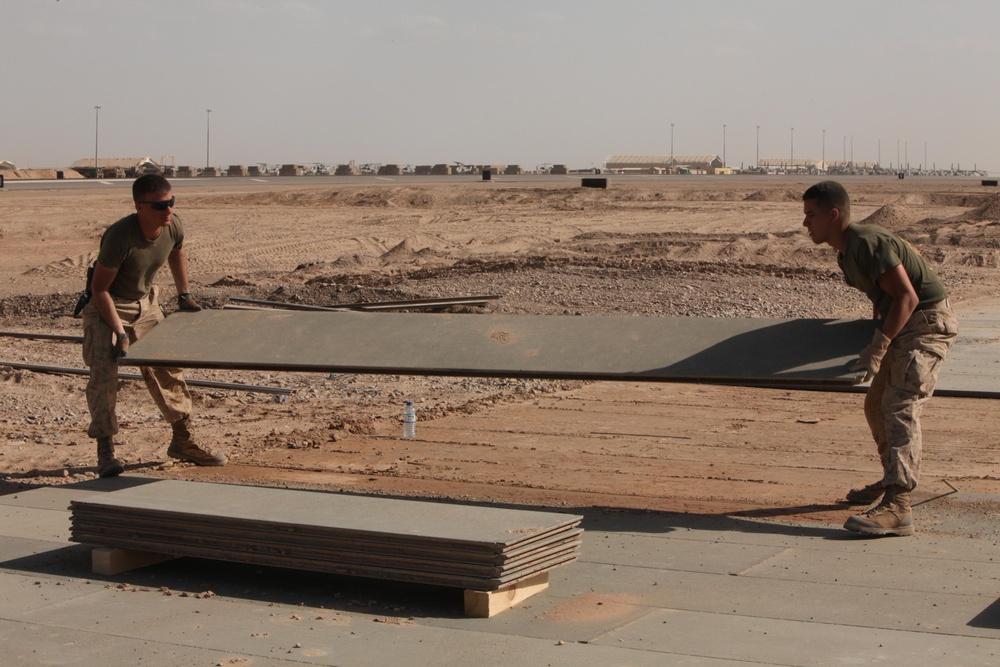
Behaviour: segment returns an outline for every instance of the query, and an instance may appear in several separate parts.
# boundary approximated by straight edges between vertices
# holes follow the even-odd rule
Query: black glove
[[[178,306],[180,310],[195,312],[202,310],[202,308],[193,298],[190,293],[178,294]]]
[[[115,339],[116,341],[113,347],[113,353],[116,358],[121,358],[127,356],[127,352],[129,345],[129,338],[127,333],[117,333]]]

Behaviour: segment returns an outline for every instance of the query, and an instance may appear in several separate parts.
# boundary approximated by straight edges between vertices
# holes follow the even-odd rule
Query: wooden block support
[[[534,576],[494,591],[464,590],[464,599],[465,615],[470,617],[489,618],[508,609],[548,587],[548,572],[543,572]]]
[[[136,550],[106,547],[97,547],[92,550],[92,570],[95,574],[108,575],[115,575],[125,572],[174,559],[176,556],[158,553]]]

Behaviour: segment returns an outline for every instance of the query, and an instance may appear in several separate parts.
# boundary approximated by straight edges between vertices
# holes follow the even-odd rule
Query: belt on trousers
[[[933,309],[948,303],[948,299],[944,299],[939,301],[925,304],[918,304],[914,310],[917,311]]]

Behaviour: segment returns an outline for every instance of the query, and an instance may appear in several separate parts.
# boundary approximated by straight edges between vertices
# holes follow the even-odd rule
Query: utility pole
[[[211,166],[210,157],[210,115],[212,111],[211,109],[206,109],[206,170]]]
[[[760,166],[759,161],[759,133],[760,127],[758,124],[756,127],[756,166],[758,167]]]
[[[95,171],[94,177],[98,179],[98,151],[99,129],[99,112],[101,108],[100,106],[95,106],[95,165],[94,163]]]
[[[723,167],[727,166],[726,165],[726,124],[723,124]]]

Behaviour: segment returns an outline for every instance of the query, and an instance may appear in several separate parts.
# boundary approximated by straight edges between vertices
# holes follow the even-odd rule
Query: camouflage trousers
[[[84,337],[83,358],[90,371],[86,394],[91,420],[87,433],[91,438],[110,437],[119,431],[116,409],[118,389],[118,363],[113,351],[113,330],[103,319],[92,301],[82,312]],[[140,367],[141,374],[148,390],[166,421],[172,424],[190,415],[192,408],[192,399],[181,370],[177,368],[157,367]],[[153,290],[143,299],[132,301],[112,297],[131,344],[136,342],[163,320],[164,316],[157,300],[158,289],[154,286]]]
[[[891,344],[879,370],[872,382],[866,396],[864,408],[867,421],[877,446],[884,473],[883,481],[884,485],[896,485],[911,490],[916,487],[919,478],[922,444],[920,421],[923,406],[933,393],[943,360],[954,343],[958,333],[958,323],[950,304],[947,300],[914,312]]]

